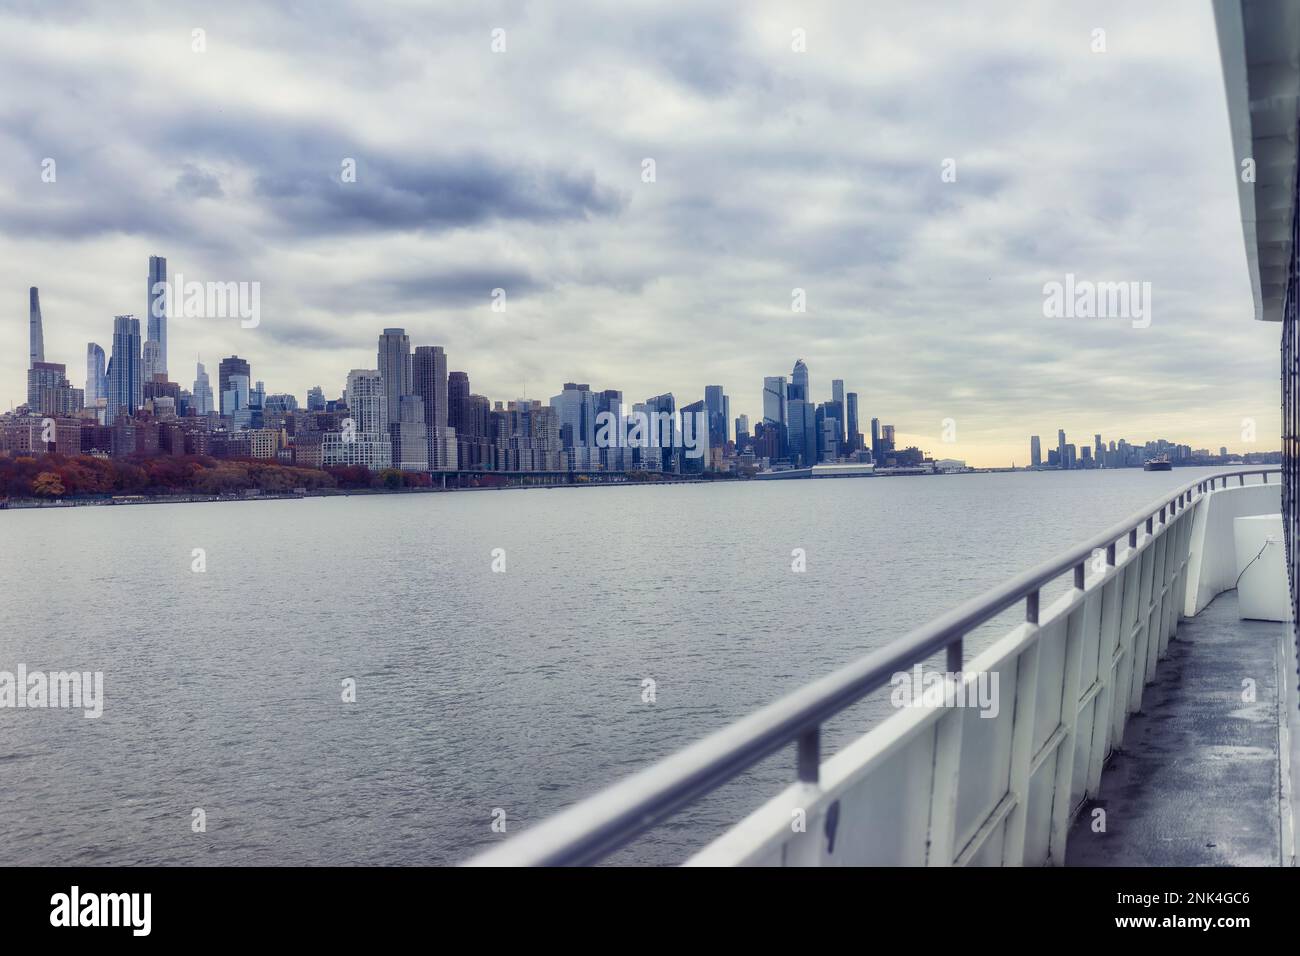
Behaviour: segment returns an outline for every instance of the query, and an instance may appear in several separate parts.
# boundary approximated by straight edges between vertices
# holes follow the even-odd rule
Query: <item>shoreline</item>
[[[537,484],[533,485],[522,484],[470,487],[318,489],[295,492],[260,492],[249,494],[203,495],[193,494],[122,495],[116,496],[74,497],[57,499],[11,498],[0,503],[0,512],[7,510],[43,510],[47,509],[104,506],[131,506],[157,504],[246,502],[315,498],[498,491],[606,487],[692,485],[737,481],[742,479],[724,479],[676,478],[671,480]]]
[[[218,495],[174,494],[75,497],[49,500],[32,498],[11,498],[0,501],[0,512],[7,510],[37,510],[61,508],[163,504],[246,502],[310,498],[501,491],[544,490],[607,487],[637,487],[682,485],[747,484],[756,478],[719,477],[715,478],[675,477],[667,480],[562,482],[539,484],[513,484],[471,487],[429,487],[330,489],[313,489],[290,492],[262,492]],[[1058,473],[1049,469],[1019,468],[991,468],[946,472],[879,472],[869,476],[852,476],[869,478],[952,476],[978,474],[1034,473]],[[1141,470],[1137,469],[1108,469],[1118,471]],[[792,478],[787,480],[813,480],[802,478]]]

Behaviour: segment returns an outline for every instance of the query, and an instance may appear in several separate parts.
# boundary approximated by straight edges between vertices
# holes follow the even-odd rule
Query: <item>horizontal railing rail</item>
[[[1080,544],[967,601],[894,642],[807,685],[588,798],[468,861],[468,865],[581,865],[597,861],[787,745],[795,743],[797,780],[815,784],[819,778],[821,724],[890,682],[892,676],[946,650],[948,671],[962,670],[964,637],[1024,600],[1026,624],[1038,625],[1040,591],[1072,569],[1076,587],[1083,588],[1087,563],[1098,550],[1105,550],[1107,566],[1116,565],[1117,544],[1124,539],[1134,549],[1141,534],[1152,535],[1157,519],[1162,526],[1209,491],[1227,487],[1231,478],[1244,486],[1247,477],[1280,474],[1278,467],[1224,472],[1192,481]]]

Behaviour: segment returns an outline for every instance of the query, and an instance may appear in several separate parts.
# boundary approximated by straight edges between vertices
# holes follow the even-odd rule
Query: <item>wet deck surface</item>
[[[1067,844],[1067,866],[1278,866],[1282,858],[1279,739],[1279,646],[1284,624],[1239,620],[1236,591],[1223,593],[1195,618],[1184,620],[1157,671],[1156,683],[1145,688],[1142,712],[1129,717],[1122,745],[1102,774],[1099,799],[1089,804],[1071,829]],[[1094,807],[1105,809],[1105,833],[1092,832]],[[1255,681],[1255,702],[1244,701],[1246,679]]]

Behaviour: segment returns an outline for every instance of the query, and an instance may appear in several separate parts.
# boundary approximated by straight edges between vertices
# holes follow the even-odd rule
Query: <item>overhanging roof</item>
[[[1300,5],[1292,0],[1214,0],[1214,10],[1225,84],[1247,261],[1252,287],[1256,320],[1277,321],[1282,319],[1291,248],[1293,206],[1297,161],[1297,110],[1300,103]],[[1254,161],[1254,182],[1243,181],[1243,161]]]

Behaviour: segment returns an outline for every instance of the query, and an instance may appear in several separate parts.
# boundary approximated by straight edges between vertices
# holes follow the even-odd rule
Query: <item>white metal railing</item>
[[[848,665],[549,819],[470,861],[474,865],[582,864],[598,860],[785,745],[797,743],[797,781],[687,862],[699,865],[1019,865],[1063,862],[1067,829],[1087,794],[1097,792],[1103,763],[1124,729],[1182,617],[1194,515],[1214,489],[1258,475],[1265,484],[1276,469],[1253,469],[1198,479],[1095,537],[938,618],[889,646]],[[997,674],[997,707],[985,710],[929,703],[900,710],[826,762],[820,760],[820,728],[824,721],[946,647],[949,690],[973,693],[975,682]],[[1023,601],[1025,621],[963,666],[963,636]],[[1073,574],[1073,587],[1040,613],[1040,592],[1064,574]]]

